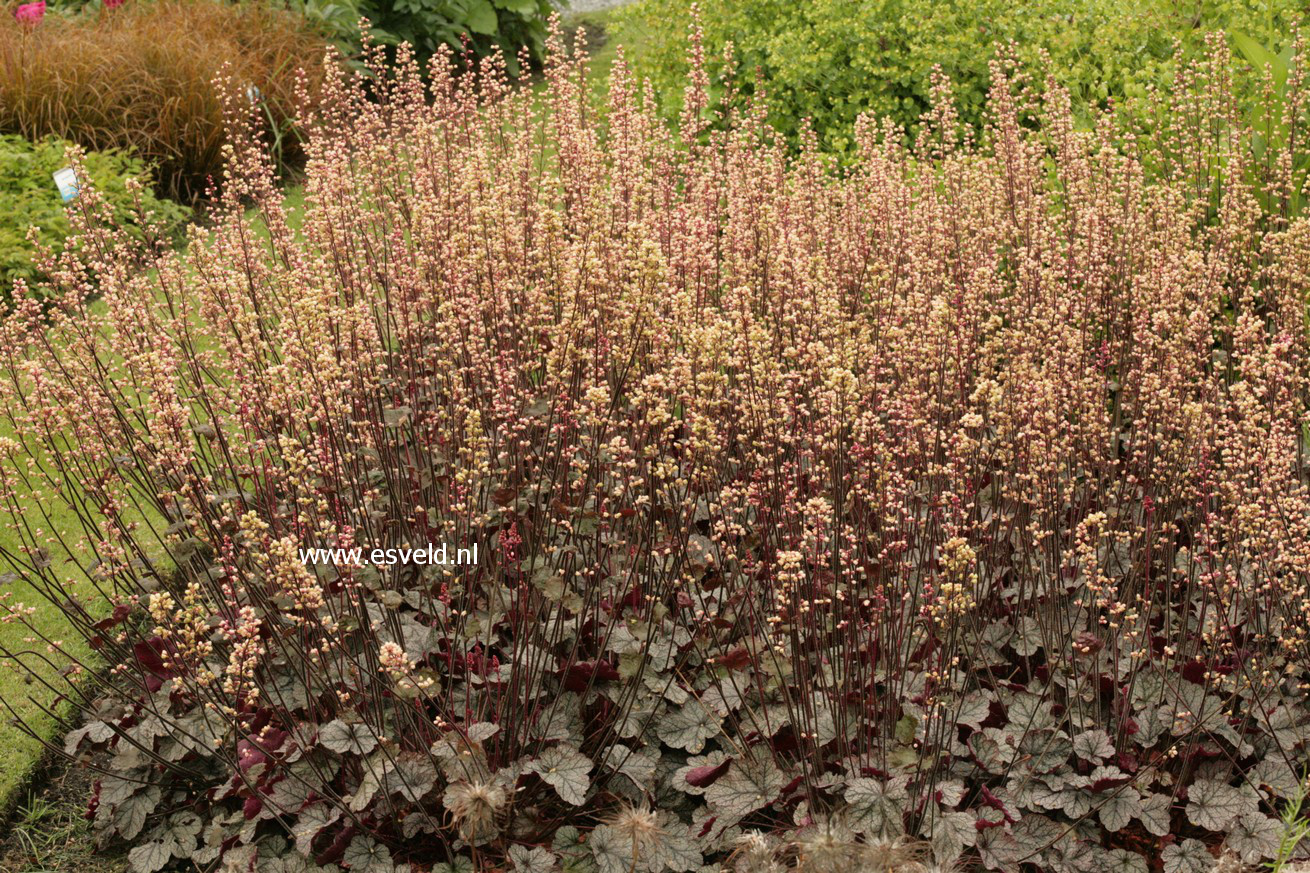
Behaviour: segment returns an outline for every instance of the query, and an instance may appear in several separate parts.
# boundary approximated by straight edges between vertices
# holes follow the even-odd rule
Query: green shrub
[[[1019,57],[1034,69],[1049,69],[1072,94],[1076,114],[1085,118],[1089,107],[1103,107],[1110,98],[1142,98],[1151,88],[1169,84],[1175,69],[1175,40],[1188,58],[1199,55],[1205,33],[1216,29],[1249,35],[1262,45],[1276,45],[1289,30],[1300,0],[951,0],[815,0],[801,4],[788,0],[745,0],[735,3],[703,3],[701,13],[712,70],[722,66],[723,47],[731,40],[744,79],[762,72],[773,124],[794,137],[802,118],[810,118],[826,146],[839,151],[849,148],[854,121],[867,110],[912,129],[929,103],[930,73],[936,64],[954,81],[964,120],[978,122],[988,84],[988,65],[998,42],[1017,41]],[[660,93],[676,100],[686,71],[685,50],[691,0],[646,0],[617,16],[617,39],[636,48],[634,61],[640,74],[651,77]],[[1041,50],[1049,51],[1051,64],[1038,63]]]
[[[40,227],[44,240],[58,250],[70,233],[69,220],[52,176],[55,171],[68,165],[66,154],[67,142],[52,137],[37,144],[12,135],[0,135],[0,299],[9,300],[15,280],[21,278],[32,284],[41,278],[39,269],[33,262],[34,246],[26,239],[30,226]],[[188,214],[185,208],[174,202],[156,198],[149,189],[149,171],[141,160],[118,151],[87,153],[83,159],[83,170],[114,209],[117,223],[129,232],[140,233],[134,214],[134,200],[139,196],[145,209],[154,211],[157,219],[166,224],[180,223]],[[140,192],[129,192],[126,182],[133,176],[146,187]]]
[[[362,0],[362,11],[373,23],[377,35],[390,42],[408,41],[423,59],[443,45],[462,51],[466,37],[471,48],[480,56],[498,47],[503,52],[513,71],[517,72],[517,57],[520,49],[526,46],[534,58],[540,58],[544,49],[546,30],[545,23],[553,7],[549,0]]]

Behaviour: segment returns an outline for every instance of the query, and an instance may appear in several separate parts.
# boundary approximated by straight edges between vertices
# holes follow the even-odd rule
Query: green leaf
[[[1121,849],[1116,849],[1107,853],[1106,861],[1101,868],[1106,873],[1148,873],[1149,868],[1145,858],[1137,853]]]
[[[981,729],[983,721],[989,716],[991,698],[987,692],[981,691],[975,691],[968,694],[962,701],[955,719],[958,723],[977,729]]]
[[[529,772],[537,773],[545,782],[553,787],[561,798],[572,805],[579,806],[585,801],[585,796],[590,786],[590,771],[592,767],[592,761],[575,748],[563,744],[549,749],[526,767]]]
[[[1073,738],[1073,753],[1081,760],[1099,764],[1114,754],[1114,747],[1109,736],[1106,731],[1097,729],[1084,732],[1077,735]]]
[[[1205,844],[1198,840],[1188,838],[1177,844],[1173,844],[1165,847],[1161,855],[1164,873],[1207,873],[1214,865],[1214,859],[1207,850]]]
[[[359,788],[348,799],[348,808],[354,812],[362,812],[373,801],[387,776],[395,767],[395,760],[384,750],[375,753],[365,760]]]
[[[661,836],[659,859],[664,870],[674,873],[690,873],[700,869],[704,859],[695,839],[687,826],[671,813],[660,811],[658,821]]]
[[[299,813],[292,828],[291,834],[294,839],[297,851],[306,856],[311,855],[313,841],[322,831],[330,826],[340,818],[343,811],[339,805],[316,802]]]
[[[1158,794],[1152,794],[1142,800],[1139,817],[1145,829],[1150,833],[1156,836],[1166,836],[1170,831],[1170,814],[1171,800],[1168,795]]]
[[[920,834],[928,839],[932,847],[934,861],[948,870],[961,856],[966,848],[974,845],[978,832],[975,826],[975,817],[967,812],[948,811],[939,809],[931,819],[926,819],[922,824]]]
[[[161,797],[161,788],[156,785],[149,785],[143,790],[133,795],[116,806],[113,815],[113,823],[119,834],[125,840],[132,840],[140,833],[148,816],[156,810]]]
[[[588,840],[592,854],[600,873],[629,873],[636,868],[631,841],[623,838],[609,825],[602,825],[595,828],[591,833]]]
[[[1195,825],[1215,832],[1225,832],[1235,820],[1244,815],[1258,812],[1258,801],[1240,790],[1222,781],[1210,779],[1197,779],[1188,790],[1187,818]]]
[[[904,782],[896,780],[886,783],[873,778],[861,777],[850,780],[844,792],[849,814],[848,823],[855,832],[874,838],[891,838],[901,835],[904,830],[903,819],[904,809],[908,796]]]
[[[735,760],[729,768],[728,772],[706,788],[704,795],[709,806],[722,818],[734,822],[772,803],[786,784],[786,779],[771,759],[761,756],[757,761]]]
[[[1020,844],[1013,834],[1002,827],[990,827],[980,832],[977,843],[980,857],[987,868],[1012,873],[1018,873],[1022,861],[1028,858],[1032,850]]]
[[[673,711],[657,725],[657,735],[667,745],[696,754],[703,750],[706,741],[718,735],[721,730],[721,719],[696,699],[691,699],[683,706]]]
[[[1036,694],[1025,692],[1018,692],[1008,706],[1008,716],[1012,730],[1025,732],[1055,727],[1056,722],[1051,702]]]
[[[515,873],[552,873],[558,869],[557,860],[553,853],[541,847],[534,847],[530,848],[520,845],[510,846],[507,855],[513,866]]]
[[[1041,628],[1036,619],[1028,616],[1022,616],[1016,623],[1016,636],[1011,640],[1011,644],[1017,654],[1024,657],[1033,656],[1042,646]]]
[[[133,848],[128,854],[128,859],[132,869],[138,873],[156,873],[166,865],[172,858],[172,848],[163,841],[153,841]]]
[[[472,0],[469,7],[464,23],[471,32],[483,35],[494,35],[498,29],[498,21],[496,13],[489,0]]]
[[[377,737],[370,726],[360,723],[347,723],[337,718],[320,728],[318,738],[320,743],[329,750],[342,754],[366,754],[374,750],[378,744]]]
[[[1268,68],[1271,72],[1275,82],[1280,89],[1284,87],[1288,78],[1289,68],[1288,62],[1267,48],[1258,41],[1245,33],[1233,31],[1230,36],[1234,44],[1245,59],[1258,71]]]
[[[1073,751],[1072,741],[1064,732],[1047,729],[1027,731],[1020,740],[1019,749],[1020,756],[1019,763],[1027,770],[1038,773],[1048,773],[1065,765]]]
[[[1257,811],[1242,815],[1228,833],[1226,839],[1227,847],[1238,853],[1246,864],[1251,865],[1273,858],[1279,851],[1282,833],[1282,828],[1278,822]]]
[[[496,734],[499,730],[499,726],[493,723],[485,722],[479,722],[469,726],[466,732],[466,736],[470,742],[484,742]]]
[[[1102,824],[1109,832],[1114,833],[1127,826],[1133,817],[1139,816],[1142,810],[1140,799],[1136,791],[1129,786],[1106,798],[1099,807],[1099,817]]]
[[[345,851],[342,861],[352,873],[393,873],[395,866],[389,849],[366,835],[355,836]]]
[[[594,871],[595,865],[587,840],[575,826],[567,825],[557,830],[552,840],[551,849],[561,857],[561,865],[565,871]]]
[[[196,848],[198,837],[203,827],[203,823],[200,817],[193,812],[187,811],[173,816],[169,819],[164,841],[167,845],[172,840],[174,854],[180,857],[191,854]]]
[[[432,873],[475,873],[475,868],[471,859],[462,855],[455,858],[452,862],[444,863],[439,863],[432,868]]]
[[[992,774],[1003,774],[1013,759],[1014,751],[1008,744],[1006,735],[998,729],[989,727],[970,736],[966,743],[980,766]]]
[[[634,750],[622,743],[615,743],[607,750],[603,763],[605,768],[628,779],[638,788],[644,791],[649,790],[653,787],[656,771],[659,761],[658,753],[654,750],[642,749]]]
[[[416,803],[435,786],[438,774],[435,766],[427,755],[410,752],[397,755],[394,768],[386,774],[381,783],[384,793],[390,795],[398,795],[409,802]]]
[[[510,12],[518,16],[527,17],[534,15],[538,10],[538,0],[495,0],[496,7]]]

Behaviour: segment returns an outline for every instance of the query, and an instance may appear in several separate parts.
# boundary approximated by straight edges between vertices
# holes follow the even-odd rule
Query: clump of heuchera
[[[674,871],[951,865],[966,854],[992,870],[1203,869],[1222,848],[1253,864],[1278,850],[1276,813],[1307,763],[1310,600],[1309,224],[1300,214],[1306,104],[1299,63],[1281,89],[1257,162],[1248,117],[1229,102],[1222,43],[1160,103],[1159,128],[1142,137],[1104,116],[1084,130],[1052,82],[1039,98],[1004,56],[994,62],[987,126],[972,132],[956,123],[947,82],[915,142],[871,119],[859,127],[859,162],[839,171],[811,145],[792,155],[757,113],[717,114],[699,65],[673,130],[617,61],[603,115],[592,112],[585,61],[562,54],[557,37],[542,94],[513,86],[496,59],[461,77],[439,58],[426,90],[411,62],[332,78],[315,104],[303,225],[292,227],[256,141],[235,109],[231,172],[212,228],[194,231],[186,254],[164,256],[99,221],[93,190],[78,198],[82,245],[49,268],[55,305],[22,304],[3,324],[3,499],[27,548],[7,558],[97,654],[70,669],[65,693],[80,709],[64,749],[102,769],[93,815],[100,832],[131,841],[135,869],[150,873],[181,857],[210,869]],[[478,564],[303,563],[299,548],[405,548],[480,545]],[[67,647],[37,638],[32,657],[67,661]]]

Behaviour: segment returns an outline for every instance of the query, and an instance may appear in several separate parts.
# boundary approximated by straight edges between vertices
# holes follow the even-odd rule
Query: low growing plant
[[[1310,820],[1306,816],[1305,804],[1310,782],[1303,774],[1298,790],[1284,802],[1280,817],[1281,831],[1278,849],[1269,865],[1272,873],[1283,873],[1301,848],[1303,843],[1310,834]]]
[[[1310,422],[1310,223],[1263,209],[1245,159],[1243,116],[1222,84],[1223,43],[1178,93],[1157,142],[1074,129],[1068,94],[1048,79],[1039,97],[1013,60],[993,61],[986,127],[975,137],[961,124],[945,78],[912,149],[892,123],[861,122],[858,163],[838,173],[807,136],[797,158],[756,107],[713,119],[698,40],[680,125],[670,131],[618,61],[603,125],[590,114],[585,60],[563,56],[556,37],[544,97],[513,87],[495,57],[464,78],[438,63],[426,91],[412,62],[329,78],[311,120],[303,227],[289,229],[270,166],[235,115],[234,156],[215,227],[143,275],[131,237],[89,222],[82,257],[52,275],[65,304],[47,315],[27,305],[3,325],[4,503],[35,494],[44,501],[12,518],[27,547],[7,556],[110,666],[70,662],[62,692],[82,710],[63,750],[102,773],[90,812],[103,837],[130,841],[133,868],[152,873],[179,859],[221,871],[633,871],[903,869],[967,859],[993,870],[1204,872],[1220,850],[1253,864],[1279,852],[1279,809],[1298,792],[1310,740],[1310,471],[1304,434]],[[479,547],[477,563],[378,562],[372,548]],[[105,314],[87,312],[74,289],[87,273],[104,288]],[[17,660],[67,658],[60,640],[35,635]],[[71,505],[80,528],[51,526],[41,507]],[[1261,185],[1286,192],[1292,169],[1276,160]],[[47,559],[58,541],[90,581]],[[335,561],[307,559],[301,548],[341,549]]]

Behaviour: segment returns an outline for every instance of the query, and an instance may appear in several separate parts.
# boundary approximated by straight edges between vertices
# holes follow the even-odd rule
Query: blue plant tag
[[[63,201],[68,202],[74,199],[79,193],[78,181],[74,171],[71,167],[65,167],[51,174],[58,188]]]

